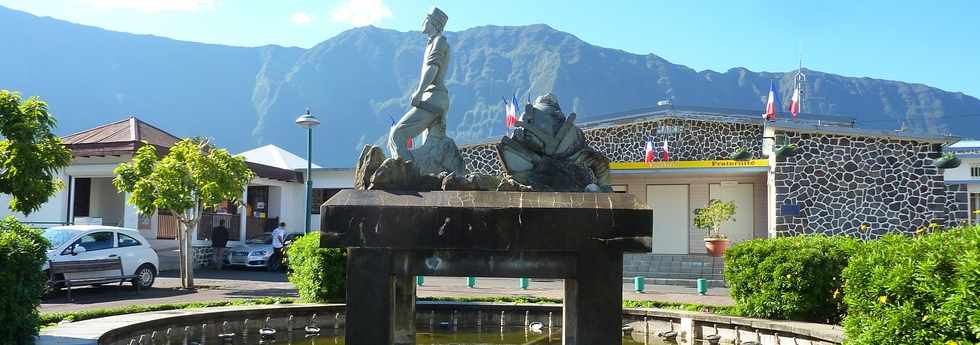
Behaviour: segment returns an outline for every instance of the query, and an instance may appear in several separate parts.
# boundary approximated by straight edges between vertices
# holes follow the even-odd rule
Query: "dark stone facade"
[[[488,175],[497,176],[503,172],[502,163],[496,150],[496,141],[495,143],[468,145],[460,148],[466,167],[467,171],[479,173]]]
[[[585,128],[584,132],[589,146],[608,157],[613,162],[630,162],[643,161],[645,140],[652,140],[658,151],[662,146],[667,139],[670,160],[712,160],[727,159],[737,148],[747,148],[754,158],[762,158],[762,126],[758,124],[738,122],[728,122],[666,118],[658,120],[639,121],[622,125],[590,128]],[[503,169],[493,143],[463,146],[461,150],[468,171],[491,175],[499,175]]]
[[[787,142],[799,145],[797,155],[778,159],[774,170],[776,194],[776,231],[778,236],[822,233],[827,234],[843,234],[866,238],[876,238],[887,233],[899,232],[912,234],[934,222],[945,225],[955,224],[965,207],[965,196],[956,195],[944,184],[943,171],[932,165],[932,160],[940,155],[938,144],[924,142],[867,137],[787,132],[780,132]],[[800,216],[782,215],[783,205],[799,205]]]
[[[739,148],[746,148],[754,158],[762,158],[762,141],[763,127],[757,123],[723,122],[667,118],[663,120],[638,122],[617,126],[590,128],[585,131],[587,139],[591,147],[604,154],[613,162],[632,162],[643,161],[645,140],[652,140],[656,148],[661,148],[665,139],[668,144],[670,160],[712,160],[727,159]]]
[[[944,183],[943,171],[934,167],[932,161],[941,154],[938,143],[849,134],[813,134],[777,129],[776,134],[799,146],[796,156],[778,159],[774,168],[776,196],[775,204],[776,214],[775,228],[777,236],[808,234],[844,234],[874,239],[888,232],[912,233],[932,222],[950,226],[968,218],[966,185],[948,185]],[[698,118],[686,119],[667,117],[584,129],[589,145],[616,162],[642,162],[644,140],[651,139],[659,147],[667,138],[671,160],[704,160],[727,159],[736,148],[746,147],[755,159],[762,157],[762,124],[757,122],[712,120]],[[501,174],[500,163],[492,144],[480,144],[461,148],[469,170],[486,174]],[[783,205],[800,205],[800,216],[782,215]]]

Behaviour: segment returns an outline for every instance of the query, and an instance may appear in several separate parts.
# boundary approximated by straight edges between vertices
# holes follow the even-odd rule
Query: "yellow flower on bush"
[[[920,235],[920,236],[924,234],[926,230],[925,229],[924,227],[920,227],[915,230],[916,235]]]
[[[859,229],[862,233],[867,231],[870,227],[869,225],[865,224],[861,224]]]
[[[959,345],[957,344],[959,343],[954,340],[949,340],[944,344],[949,345]]]
[[[884,295],[881,296],[880,295],[878,299],[879,303],[884,304],[888,303],[888,297]]]
[[[841,294],[839,289],[835,289],[833,292],[833,298],[835,299],[839,299]]]

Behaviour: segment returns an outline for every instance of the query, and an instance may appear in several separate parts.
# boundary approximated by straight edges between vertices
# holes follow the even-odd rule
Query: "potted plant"
[[[733,160],[743,161],[751,158],[751,152],[747,151],[749,150],[743,147],[740,147],[733,152],[730,158]]]
[[[708,233],[704,239],[706,248],[709,255],[716,257],[722,257],[729,243],[729,241],[725,235],[721,233],[721,227],[725,222],[733,221],[736,210],[736,206],[734,201],[725,202],[715,199],[710,199],[706,207],[695,210],[695,226],[700,229],[704,230]]]
[[[779,147],[775,150],[775,154],[779,157],[788,157],[793,156],[797,151],[799,147],[795,144],[784,145]]]
[[[940,169],[951,169],[960,166],[961,162],[960,158],[958,158],[953,152],[949,152],[944,154],[940,158],[935,160],[934,163],[935,166]]]

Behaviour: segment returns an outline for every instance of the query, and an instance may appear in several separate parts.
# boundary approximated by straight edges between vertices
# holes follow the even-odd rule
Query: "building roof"
[[[290,152],[275,145],[270,144],[237,154],[239,156],[244,157],[247,161],[288,170],[302,170],[307,168],[307,160],[304,159]],[[319,169],[322,167],[314,163],[312,166],[313,169]]]
[[[739,123],[773,126],[777,130],[810,133],[864,137],[876,137],[897,140],[911,140],[935,143],[946,143],[955,142],[959,139],[954,136],[940,135],[910,131],[900,131],[866,128],[862,128],[854,118],[845,116],[801,113],[795,119],[784,116],[773,122],[767,122],[757,110],[668,105],[597,115],[579,115],[575,121],[582,129],[612,127],[639,122],[669,119]],[[460,145],[467,146],[496,143],[500,141],[500,136],[480,140],[464,142]]]
[[[135,117],[130,117],[123,120],[103,125],[62,137],[62,143],[72,150],[75,157],[88,156],[94,156],[117,155],[134,152],[145,143],[162,148],[167,148],[172,146],[181,139]]]
[[[158,147],[158,154],[162,154],[178,142],[180,138],[134,117],[129,118],[75,133],[62,137],[62,143],[71,150],[75,157],[100,156],[131,154],[144,145],[148,144]],[[292,169],[282,168],[262,162],[254,162],[246,158],[246,162],[249,168],[259,177],[289,182],[303,182],[303,174]],[[281,150],[290,156],[296,156],[286,151]],[[305,169],[305,159],[303,165]]]
[[[980,151],[980,140],[962,140],[949,146],[950,151]]]
[[[245,161],[250,170],[258,177],[287,182],[303,182],[304,178],[302,172],[275,167],[249,161]]]
[[[768,122],[755,112],[747,110],[701,107],[671,106],[638,109],[619,113],[588,117],[581,117],[579,122],[582,128],[591,128],[615,126],[635,122],[668,119],[692,120],[745,123],[763,125],[769,124],[779,130],[809,133],[815,133],[869,137],[876,137],[900,140],[911,140],[940,143],[953,142],[959,139],[952,136],[940,135],[909,131],[899,131],[865,128],[860,128],[856,120],[851,117],[802,113],[795,119],[785,116],[773,122]]]

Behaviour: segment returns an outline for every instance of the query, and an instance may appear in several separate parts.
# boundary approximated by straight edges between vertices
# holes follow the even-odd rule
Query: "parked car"
[[[121,275],[131,275],[136,277],[129,281],[135,286],[139,284],[139,288],[148,288],[152,286],[158,273],[159,259],[157,254],[150,244],[137,230],[125,228],[95,225],[72,225],[53,227],[43,230],[43,236],[52,244],[47,252],[47,260],[42,267],[46,272],[50,266],[49,262],[75,261],[120,258],[123,271]],[[102,277],[120,274],[116,272],[89,272],[69,273],[71,278]],[[51,277],[62,281],[64,277]]]
[[[263,233],[246,240],[245,244],[232,247],[226,250],[224,261],[225,265],[255,268],[265,268],[271,271],[277,271],[282,270],[282,257],[277,260],[272,260],[273,253],[272,238],[271,233]],[[297,238],[303,235],[302,233],[287,233],[284,239],[284,244],[287,245]],[[286,247],[284,245],[284,253]]]

